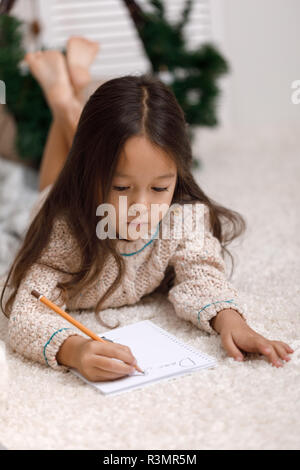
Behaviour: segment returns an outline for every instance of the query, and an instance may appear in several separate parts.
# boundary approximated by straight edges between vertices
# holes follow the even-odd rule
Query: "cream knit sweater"
[[[200,329],[212,334],[217,334],[208,322],[222,309],[233,308],[246,320],[246,307],[240,299],[237,290],[226,280],[224,260],[221,255],[221,246],[210,230],[207,207],[199,202],[188,203],[191,218],[181,216],[187,212],[182,207],[175,216],[169,209],[151,237],[128,241],[119,238],[116,244],[126,263],[126,273],[120,285],[104,303],[101,309],[114,308],[135,303],[159,286],[164,277],[167,266],[172,264],[176,275],[174,285],[168,292],[168,298],[178,316],[191,322]],[[117,266],[111,254],[100,279],[83,292],[79,293],[68,305],[61,303],[60,290],[56,286],[57,282],[71,277],[54,269],[35,263],[23,278],[14,301],[8,324],[8,340],[11,347],[25,357],[59,370],[68,370],[65,366],[58,364],[55,356],[63,342],[71,335],[78,334],[87,337],[76,328],[30,294],[35,289],[68,311],[83,309],[92,310],[117,275]],[[43,251],[39,259],[50,264],[54,259],[59,268],[72,271],[78,269],[79,249],[63,217],[57,217],[52,229],[48,245]],[[50,184],[41,193],[31,213],[31,220],[39,209],[51,188]],[[191,230],[191,219],[195,224],[197,216],[200,221],[200,231]],[[160,225],[165,227],[167,236],[161,236]]]

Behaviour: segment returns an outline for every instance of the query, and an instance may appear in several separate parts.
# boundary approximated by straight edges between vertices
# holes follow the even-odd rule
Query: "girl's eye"
[[[113,189],[117,190],[118,191],[123,191],[127,189],[128,189],[128,187],[114,186],[113,185]],[[158,192],[165,191],[167,191],[167,188],[162,188],[154,187],[151,189],[153,189]]]
[[[125,187],[117,186],[113,186],[113,190],[114,189],[118,191],[123,191],[129,188]]]

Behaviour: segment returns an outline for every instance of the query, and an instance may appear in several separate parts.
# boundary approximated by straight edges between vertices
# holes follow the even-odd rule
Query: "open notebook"
[[[115,342],[129,346],[139,366],[145,373],[145,375],[137,371],[130,375],[126,376],[110,381],[93,382],[89,381],[76,370],[71,367],[70,371],[106,395],[114,395],[137,388],[141,388],[151,383],[194,372],[200,369],[214,367],[217,363],[216,359],[198,350],[178,339],[178,338],[149,320],[145,320],[115,329],[99,335]]]

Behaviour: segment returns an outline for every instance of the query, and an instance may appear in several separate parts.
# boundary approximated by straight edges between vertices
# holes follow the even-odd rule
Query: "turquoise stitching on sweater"
[[[43,350],[43,354],[46,362],[49,367],[49,365],[45,354],[45,350],[47,346],[50,342],[54,336],[54,335],[63,330],[72,329],[70,328],[62,328],[58,330],[52,334],[52,335],[45,345]]]
[[[140,249],[138,251],[130,253],[119,253],[123,256],[131,256],[140,252],[147,246],[151,243],[153,242],[154,238],[158,232],[160,223],[162,222],[160,221],[156,230],[155,235],[154,233],[153,238]],[[80,293],[80,296],[82,296],[82,293]]]
[[[232,301],[235,299],[229,299],[231,300],[226,300],[218,301],[214,302],[203,307],[198,313],[198,321],[200,321],[200,312],[211,305],[218,303],[225,302],[229,303],[233,303],[233,305],[238,305]]]
[[[161,221],[160,221],[157,227],[155,234],[154,233],[153,238],[140,249],[138,251],[130,253],[119,253],[123,256],[131,256],[140,252],[147,246],[151,243],[153,242],[154,238],[158,232],[159,228],[159,226],[161,223]]]

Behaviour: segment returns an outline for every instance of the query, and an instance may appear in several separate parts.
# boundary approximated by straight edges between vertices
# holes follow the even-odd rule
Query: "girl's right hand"
[[[136,360],[128,346],[107,341],[103,342],[82,338],[83,341],[80,341],[76,346],[76,351],[74,355],[74,366],[84,377],[90,381],[107,381],[116,379],[131,374],[136,370],[134,366],[136,364]]]

